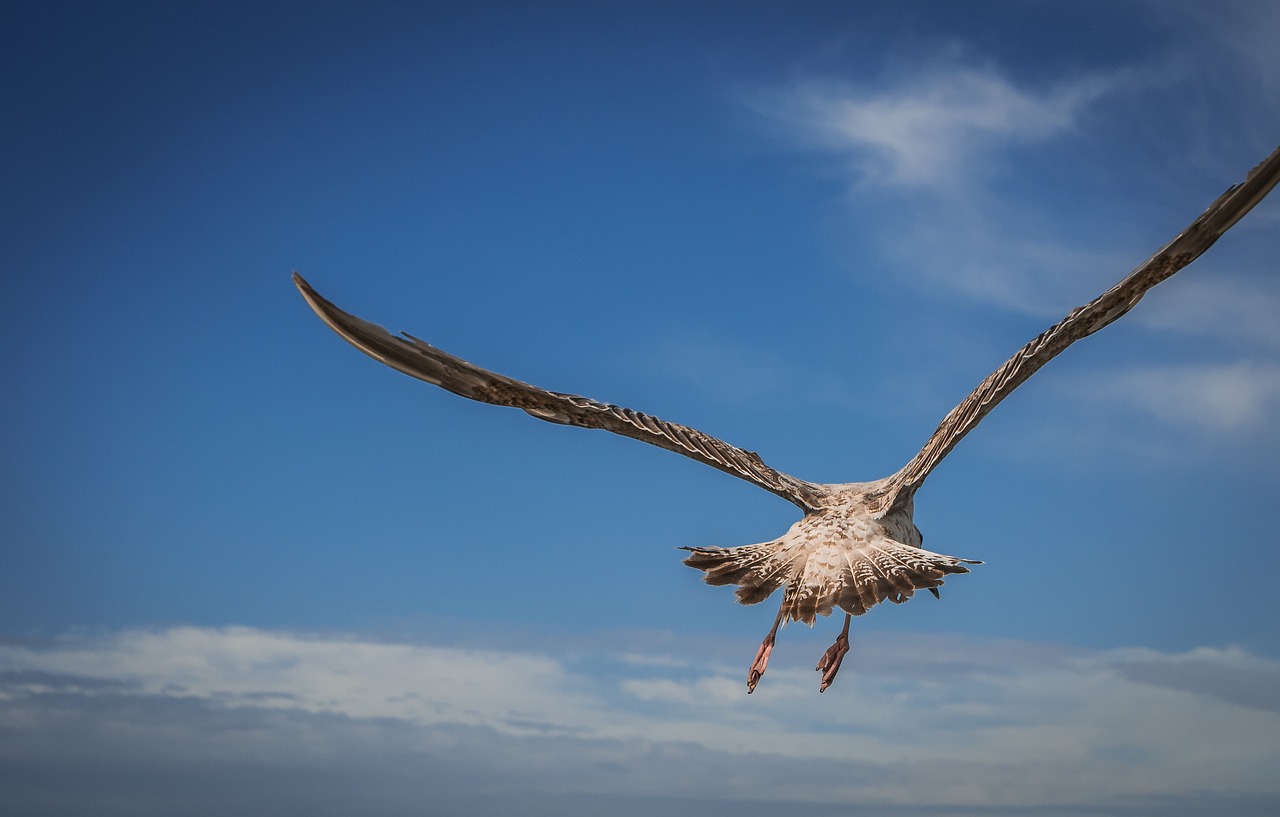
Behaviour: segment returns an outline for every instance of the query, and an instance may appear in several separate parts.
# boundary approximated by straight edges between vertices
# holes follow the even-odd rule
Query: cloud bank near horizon
[[[112,813],[218,813],[253,802],[283,811],[351,807],[391,814],[475,802],[475,792],[540,813],[598,809],[600,800],[693,813],[767,804],[857,803],[901,810],[1014,810],[1020,813],[1187,813],[1228,804],[1243,813],[1280,804],[1280,786],[1272,774],[1280,756],[1280,663],[1233,649],[1201,649],[1178,655],[1138,649],[1087,652],[1046,645],[919,636],[860,640],[844,684],[819,697],[813,675],[795,661],[776,662],[756,696],[745,696],[738,667],[685,655],[573,650],[564,655],[387,642],[240,628],[182,628],[124,631],[97,639],[0,646],[0,769],[19,807],[57,815],[81,807],[67,791],[91,792]],[[57,780],[80,780],[84,786],[55,786]]]

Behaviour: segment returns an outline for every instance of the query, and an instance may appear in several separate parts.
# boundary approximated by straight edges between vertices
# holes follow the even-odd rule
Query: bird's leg
[[[749,670],[747,685],[748,694],[752,693],[767,668],[768,661],[774,645],[776,633],[784,617],[785,604],[780,609],[771,629],[764,639]]]
[[[821,681],[820,692],[824,692],[832,683],[841,665],[844,656],[849,650],[849,642],[848,637],[851,619],[851,615],[846,613],[843,628],[835,643],[826,651],[818,663],[816,670],[824,673]]]

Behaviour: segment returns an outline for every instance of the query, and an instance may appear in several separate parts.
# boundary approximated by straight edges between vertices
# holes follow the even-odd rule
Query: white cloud
[[[1122,278],[1142,254],[1142,249],[1127,255],[1064,240],[1027,223],[1026,216],[1003,204],[975,197],[965,209],[921,203],[918,218],[893,235],[882,236],[882,250],[903,278],[914,281],[937,294],[958,294],[973,302],[992,305],[1008,311],[1056,321],[1072,308],[1088,301]]]
[[[1227,338],[1259,347],[1259,351],[1272,352],[1280,347],[1280,294],[1231,278],[1216,275],[1179,279],[1176,286],[1167,286],[1154,291],[1134,314],[1138,322],[1156,329]],[[1264,213],[1250,213],[1251,220]]]
[[[1015,190],[992,195],[991,180],[1019,146],[1044,144],[1074,134],[1093,103],[1133,84],[1133,72],[1081,75],[1034,88],[1015,81],[995,67],[943,61],[917,73],[871,87],[814,78],[757,94],[747,103],[794,144],[834,154],[847,163],[857,195],[852,201],[858,256],[866,256],[869,240],[885,262],[877,277],[907,281],[934,295],[954,295],[1053,320],[1116,281],[1154,246],[1119,255],[1094,240],[1082,241],[1077,229],[1064,237],[1062,225],[1045,212],[1030,212]],[[870,226],[883,221],[883,230]]]
[[[625,653],[569,657],[295,635],[259,630],[178,628],[42,646],[0,645],[0,763],[74,777],[95,764],[131,762],[133,775],[186,763],[184,774],[226,776],[229,763],[260,767],[295,786],[299,765],[321,782],[395,779],[365,797],[366,811],[411,799],[425,785],[434,801],[476,807],[479,781],[490,792],[519,791],[527,813],[552,813],[564,793],[689,801],[688,813],[702,813],[716,803],[806,802],[880,804],[908,809],[1013,808],[1032,815],[1061,807],[1104,813],[1116,802],[1159,802],[1142,813],[1193,813],[1220,797],[1249,797],[1270,807],[1280,802],[1280,698],[1280,663],[1235,650],[1202,650],[1174,656],[1145,650],[1082,652],[1041,645],[902,636],[860,638],[836,687],[819,697],[814,673],[780,652],[756,696],[744,695],[741,668],[674,654],[640,662]],[[36,790],[23,788],[24,802],[40,803]]]
[[[1243,362],[1231,364],[1194,364],[1139,367],[1091,373],[1087,376],[1070,377],[1059,383],[1060,390],[1090,401],[1142,412],[1170,423],[1195,427],[1214,433],[1240,432],[1258,429],[1280,410],[1280,365]]]
[[[785,126],[796,140],[847,156],[860,181],[893,186],[918,187],[952,187],[956,178],[970,176],[977,156],[1008,145],[1041,141],[1071,131],[1085,108],[1111,88],[1116,79],[1090,76],[1038,90],[1019,87],[993,68],[949,64],[887,87],[866,88],[833,81],[805,80],[785,90],[760,93],[749,102],[758,112]]]
[[[1195,78],[1166,70],[1161,60],[1103,73],[1082,73],[1030,86],[995,67],[951,57],[876,85],[809,79],[761,94],[750,104],[774,126],[781,125],[793,144],[821,150],[848,162],[854,190],[845,222],[850,258],[859,258],[858,274],[871,274],[876,286],[910,286],[945,310],[957,299],[1043,320],[1043,328],[1111,286],[1190,221],[1213,196],[1189,200],[1183,216],[1170,215],[1160,198],[1183,183],[1188,165],[1214,174],[1232,172],[1221,154],[1221,133],[1214,149],[1194,150],[1195,134],[1189,134],[1179,152],[1195,155],[1184,163],[1151,159],[1151,185],[1134,189],[1097,178],[1098,195],[1133,197],[1103,206],[1039,164],[1034,179],[1056,186],[1053,196],[996,171],[1019,160],[1019,147],[1033,145],[1045,156],[1057,156],[1088,119],[1104,128],[1093,137],[1128,176],[1145,156],[1134,152],[1124,111],[1102,106],[1139,87],[1158,99],[1178,97]],[[1194,273],[1156,290],[1125,320],[1158,331],[1211,338],[1230,350],[1231,360],[1178,366],[1157,365],[1074,378],[1055,371],[1067,399],[1093,401],[1218,435],[1261,427],[1280,407],[1280,377],[1275,354],[1280,345],[1280,301],[1260,274],[1247,284],[1250,269],[1265,270],[1269,257],[1255,236],[1274,227],[1273,205],[1268,201],[1222,242],[1232,246],[1242,277]],[[1261,28],[1273,28],[1280,14],[1257,15]],[[985,342],[1002,329],[995,323],[975,334]],[[1274,60],[1275,48],[1249,51]],[[1100,444],[1111,449],[1126,442],[1110,438]],[[1239,178],[1223,177],[1218,191]],[[1008,352],[1031,335],[1015,337]],[[1143,223],[1159,217],[1159,229]],[[1215,39],[1204,49],[1223,49]]]

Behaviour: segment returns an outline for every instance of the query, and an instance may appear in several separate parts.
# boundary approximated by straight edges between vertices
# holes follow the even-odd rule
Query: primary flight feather
[[[736,548],[690,548],[686,564],[704,571],[707,584],[735,584],[740,603],[755,604],[783,588],[781,607],[750,668],[746,686],[753,691],[767,665],[779,625],[788,620],[810,623],[838,608],[845,612],[843,631],[818,662],[821,692],[831,684],[848,649],[849,620],[882,601],[904,602],[921,588],[936,594],[946,575],[968,572],[967,565],[981,562],[926,551],[913,520],[913,495],[937,464],[1004,398],[1070,344],[1097,331],[1127,313],[1148,290],[1194,261],[1280,182],[1280,147],[1239,184],[1228,189],[1181,233],[1107,292],[1078,308],[1020,349],[946,416],[918,454],[896,473],[870,482],[823,484],[806,482],[768,467],[755,453],[728,444],[702,432],[636,411],[570,394],[549,391],[479,367],[406,334],[399,336],[342,310],[318,294],[296,271],[292,278],[311,308],[337,333],[366,354],[406,374],[476,401],[518,408],[544,421],[602,429],[671,450],[753,483],[797,505],[805,515],[778,539]]]

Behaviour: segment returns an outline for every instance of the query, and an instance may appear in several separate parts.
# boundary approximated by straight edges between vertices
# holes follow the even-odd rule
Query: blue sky
[[[1272,814],[1280,804],[1280,630],[1270,598],[1280,411],[1280,200],[1266,200],[1201,260],[1151,293],[1131,315],[1056,359],[1001,406],[939,466],[915,500],[929,548],[987,562],[932,597],[858,618],[841,678],[820,698],[812,667],[840,622],[787,628],[757,694],[745,696],[744,671],[777,608],[743,608],[679,563],[681,545],[739,545],[774,538],[797,518],[792,505],[738,480],[659,449],[460,400],[377,365],[345,345],[311,314],[288,280],[295,268],[343,308],[528,382],[640,409],[758,451],[770,465],[814,482],[887,476],[916,452],[941,417],[1020,345],[1143,261],[1280,142],[1280,14],[1271,3],[867,4],[7,4],[0,14],[4,273],[0,413],[0,776],[4,814],[471,814],[513,807],[531,814],[764,814],[805,804],[897,814]]]

